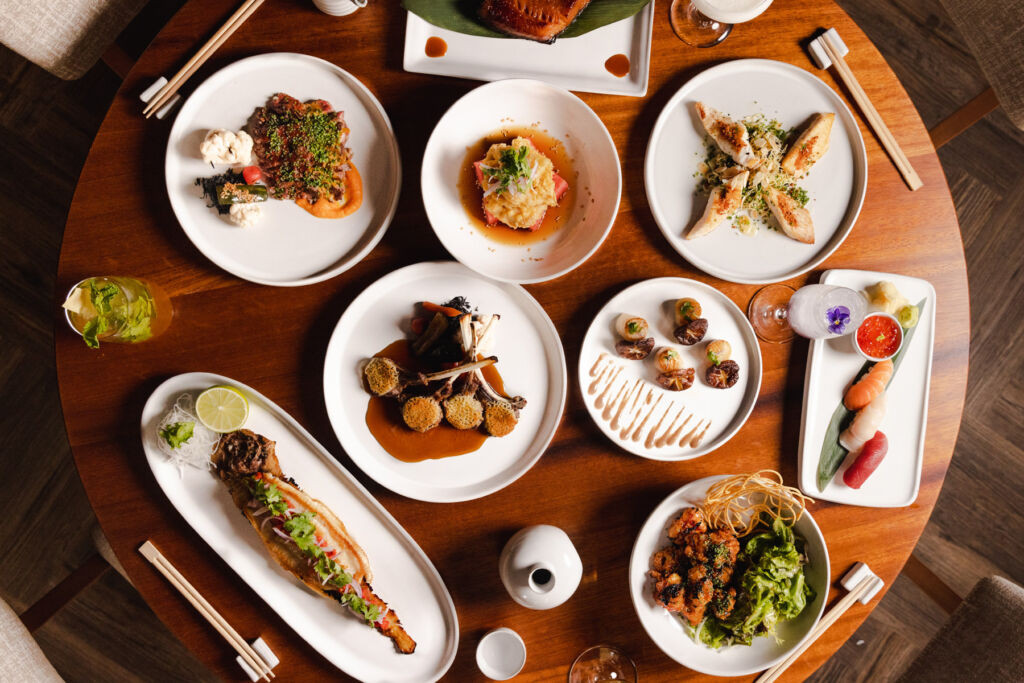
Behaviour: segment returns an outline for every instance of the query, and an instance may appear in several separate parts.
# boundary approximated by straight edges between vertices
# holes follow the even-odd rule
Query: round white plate
[[[491,82],[475,89],[456,101],[438,122],[425,148],[421,173],[421,191],[428,218],[441,243],[457,260],[487,277],[505,282],[536,283],[562,276],[583,263],[598,249],[612,228],[621,195],[621,172],[615,144],[601,120],[582,100],[566,90],[535,80],[517,79]],[[546,240],[522,246],[505,244],[490,239],[471,223],[459,196],[457,183],[468,147],[506,126],[536,127],[563,143],[574,164],[577,206],[568,222]]]
[[[811,270],[834,252],[847,237],[860,211],[867,187],[867,164],[865,147],[856,120],[838,95],[820,79],[795,66],[771,60],[747,59],[728,62],[710,68],[690,80],[669,100],[653,128],[645,159],[645,183],[647,196],[654,218],[674,249],[695,266],[712,275],[732,282],[759,284],[782,281]],[[807,206],[815,225],[815,243],[810,245],[794,241],[778,231],[763,228],[750,237],[725,224],[708,235],[692,240],[684,239],[683,235],[702,214],[708,200],[697,192],[697,165],[705,159],[704,131],[693,105],[700,100],[736,119],[758,114],[779,120],[784,128],[800,127],[816,112],[835,112],[829,149],[800,183],[811,198]]]
[[[479,498],[507,486],[528,471],[541,456],[554,435],[562,415],[567,391],[567,366],[558,333],[540,304],[520,286],[491,281],[454,262],[427,262],[404,267],[385,276],[363,291],[348,307],[332,334],[325,359],[324,388],[327,412],[340,443],[356,465],[383,486],[408,497],[431,502],[454,502]],[[489,438],[479,450],[464,455],[406,464],[386,452],[370,432],[365,421],[369,393],[364,389],[361,373],[362,362],[395,340],[404,338],[417,301],[442,302],[461,295],[482,312],[500,314],[493,351],[508,392],[526,398],[517,428],[505,438]]]
[[[613,442],[631,453],[655,460],[676,461],[692,459],[713,451],[729,440],[745,423],[756,401],[761,383],[762,361],[759,344],[746,316],[730,299],[713,287],[698,281],[684,278],[664,277],[639,282],[618,293],[597,314],[587,331],[581,349],[578,373],[581,395],[594,422]],[[614,328],[616,319],[623,313],[645,317],[655,340],[655,351],[662,346],[671,346],[681,351],[687,367],[695,367],[695,381],[689,389],[679,392],[662,389],[656,382],[658,373],[654,363],[654,352],[642,361],[623,359],[615,353],[615,344],[620,338]],[[684,297],[695,298],[702,306],[702,316],[710,322],[704,341],[688,347],[680,344],[674,338],[674,301]],[[727,389],[712,388],[703,377],[708,364],[705,358],[707,343],[717,339],[728,340],[732,349],[731,357],[740,367],[740,377],[735,385]],[[654,399],[661,398],[636,441],[631,438],[651,405],[631,400],[619,417],[620,428],[612,429],[611,422],[603,417],[609,402],[614,400],[625,383],[627,393],[640,377],[643,397],[651,389]],[[682,409],[679,424],[691,416],[679,437],[688,434],[699,421],[710,421],[710,426],[697,447],[685,445],[647,446],[647,436],[653,428],[659,436],[666,432]],[[600,407],[596,405],[605,384],[600,383],[600,368],[610,363],[622,368]],[[612,358],[598,368],[596,377],[590,373],[603,352]],[[621,431],[631,424],[637,425],[624,439]],[[610,418],[614,418],[619,404],[614,403]],[[668,414],[659,426],[659,420],[667,410]],[[594,393],[589,390],[597,382]]]
[[[199,86],[180,109],[170,134],[165,161],[166,183],[172,209],[187,236],[207,258],[234,275],[258,283],[282,286],[304,285],[329,279],[360,261],[380,241],[396,210],[401,180],[398,148],[389,119],[377,99],[359,80],[335,65],[312,56],[288,53],[274,53],[245,58],[218,71]],[[264,204],[264,214],[256,227],[240,229],[208,207],[194,179],[225,172],[229,167],[205,165],[197,149],[208,131],[213,128],[242,129],[254,110],[280,91],[302,100],[323,99],[343,113],[351,132],[348,144],[363,180],[364,194],[362,206],[352,215],[338,220],[314,217],[291,201],[270,200]]]
[[[807,583],[815,590],[816,596],[796,619],[780,623],[777,629],[778,641],[771,637],[757,637],[750,646],[740,645],[725,646],[715,650],[693,640],[682,620],[654,602],[650,580],[647,575],[653,553],[669,544],[667,528],[682,509],[702,502],[709,485],[729,475],[720,475],[700,479],[678,489],[658,505],[641,528],[631,554],[629,572],[629,589],[637,615],[646,632],[664,653],[682,665],[699,672],[717,676],[735,676],[748,675],[768,668],[781,661],[804,641],[819,620],[824,609],[830,583],[830,570],[828,553],[824,538],[809,512],[805,512],[794,528],[796,533],[806,541],[805,551],[809,560],[804,570]]]

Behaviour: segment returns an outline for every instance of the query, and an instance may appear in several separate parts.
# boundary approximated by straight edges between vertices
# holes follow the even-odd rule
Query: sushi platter
[[[812,341],[808,356],[803,405],[799,457],[799,485],[803,492],[816,499],[869,507],[903,507],[912,504],[917,498],[923,461],[935,325],[936,295],[933,286],[925,280],[898,275],[858,270],[826,270],[821,279],[822,284],[839,285],[860,291],[880,281],[890,281],[912,302],[924,301],[916,331],[902,351],[903,359],[884,392],[885,408],[877,422],[867,426],[868,431],[882,430],[888,439],[888,451],[878,468],[858,489],[844,484],[843,476],[852,463],[854,457],[847,457],[840,468],[823,489],[819,489],[817,473],[820,456],[832,412],[842,401],[864,360],[854,349],[852,335]],[[875,419],[869,413],[864,419]]]

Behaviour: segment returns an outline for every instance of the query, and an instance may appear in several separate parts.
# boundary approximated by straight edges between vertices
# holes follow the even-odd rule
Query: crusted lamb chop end
[[[576,18],[589,4],[591,0],[484,0],[479,11],[479,15],[483,21],[497,30],[516,37],[528,39],[544,43],[552,43]]]

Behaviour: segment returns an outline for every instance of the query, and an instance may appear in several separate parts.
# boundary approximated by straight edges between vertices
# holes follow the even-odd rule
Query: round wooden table
[[[176,15],[129,74],[108,112],[84,167],[67,222],[59,265],[58,297],[83,276],[131,274],[157,281],[171,294],[176,316],[169,331],[149,343],[88,349],[58,316],[55,342],[61,399],[75,462],[102,527],[141,595],[179,638],[216,673],[228,680],[242,680],[233,651],[135,550],[151,538],[246,638],[262,635],[281,658],[278,680],[320,680],[341,674],[293,633],[182,520],[160,491],[145,463],[139,437],[139,416],[145,398],[167,376],[197,370],[220,373],[251,385],[288,411],[357,476],[422,546],[444,578],[458,610],[461,632],[458,654],[446,680],[479,680],[473,653],[480,636],[491,627],[510,626],[526,640],[529,658],[519,680],[562,680],[577,652],[599,642],[618,644],[637,661],[642,680],[702,680],[661,653],[638,624],[627,590],[627,560],[640,525],[659,500],[686,482],[708,475],[777,468],[794,483],[807,342],[765,346],[762,392],[748,423],[724,448],[691,462],[665,463],[636,458],[614,447],[590,421],[574,380],[560,429],[542,460],[512,486],[479,500],[441,506],[395,495],[362,475],[342,451],[327,420],[322,390],[322,366],[329,333],[352,298],[380,276],[414,261],[448,258],[425,219],[419,192],[419,160],[434,123],[451,103],[478,82],[405,73],[402,68],[405,15],[396,2],[378,2],[350,17],[335,20],[317,12],[308,0],[272,0],[264,5],[187,84],[185,95],[216,70],[242,57],[273,51],[305,52],[337,63],[363,81],[384,104],[397,132],[405,175],[398,213],[382,242],[357,266],[330,281],[300,288],[272,288],[238,280],[209,263],[184,236],[165,197],[163,162],[169,122],[142,119],[138,93],[160,74],[173,74],[234,9],[238,0],[195,0]],[[719,288],[743,309],[757,287],[718,281],[694,269],[671,250],[654,223],[644,195],[642,164],[651,125],[669,97],[692,76],[713,63],[755,56],[785,61],[817,74],[850,101],[831,74],[816,70],[802,47],[818,28],[836,26],[851,50],[847,60],[924,180],[924,188],[910,193],[859,114],[868,155],[870,181],[862,213],[849,239],[824,265],[902,273],[930,280],[939,294],[924,469],[918,500],[906,509],[869,509],[823,503],[812,508],[829,544],[833,582],[830,603],[838,596],[837,580],[856,560],[866,561],[891,586],[928,520],[950,461],[964,403],[969,343],[968,290],[960,232],[942,168],[915,108],[875,47],[831,0],[777,0],[767,12],[712,50],[684,46],[670,30],[666,1],[657,5],[649,93],[640,98],[580,94],[609,128],[621,156],[625,185],[618,217],[609,239],[587,263],[560,279],[528,288],[546,309],[563,337],[568,366],[575,369],[586,324],[611,294],[640,279],[671,275],[698,278]],[[572,537],[584,562],[584,579],[571,601],[551,611],[532,611],[514,604],[503,588],[496,568],[500,549],[516,529],[536,523],[557,524]],[[817,668],[849,637],[877,603],[854,607],[787,672],[786,680],[801,680]],[[791,280],[795,287],[816,275]]]

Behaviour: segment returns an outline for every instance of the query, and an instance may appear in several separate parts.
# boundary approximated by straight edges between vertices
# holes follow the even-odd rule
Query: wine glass
[[[701,48],[714,46],[724,40],[729,34],[735,24],[752,20],[765,11],[773,0],[673,0],[670,9],[670,22],[675,33],[682,41],[692,46]]]
[[[785,343],[791,341],[795,334],[812,339],[837,337],[854,332],[863,320],[867,312],[867,301],[858,291],[845,287],[816,284],[803,286],[798,291],[786,285],[777,284],[766,286],[757,292],[748,304],[747,315],[756,334],[761,340],[772,343]]]
[[[568,676],[568,683],[617,683],[621,681],[627,683],[637,683],[637,670],[635,664],[624,652],[610,645],[598,645],[589,648],[580,653],[572,663]]]

